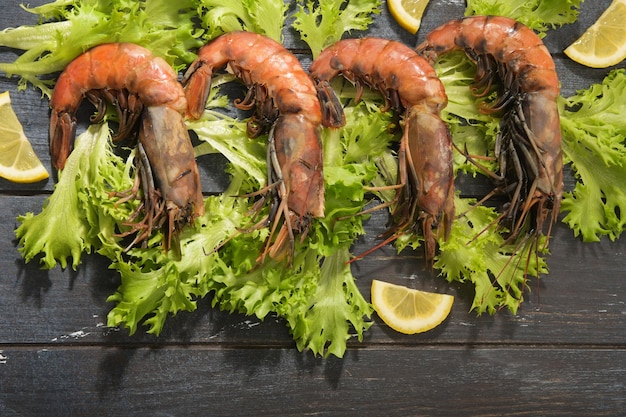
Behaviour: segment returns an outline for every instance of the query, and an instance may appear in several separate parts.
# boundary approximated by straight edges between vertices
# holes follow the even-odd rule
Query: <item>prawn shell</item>
[[[420,190],[418,200],[418,207],[439,221],[443,219],[445,236],[449,234],[454,216],[454,185],[453,158],[452,139],[447,125],[435,114],[413,108],[408,113],[406,117],[407,145],[411,165],[412,175],[415,179]]]
[[[491,55],[499,62],[506,65],[507,70],[515,75],[514,80],[520,85],[520,89],[526,92],[548,90],[556,98],[559,93],[559,83],[555,68],[555,64],[549,51],[541,39],[534,31],[523,24],[510,18],[501,16],[471,16],[449,21],[428,33],[425,40],[416,49],[419,54],[423,56],[432,64],[436,61],[438,57],[454,50],[464,50],[471,59],[476,60],[478,55]]]
[[[261,86],[272,100],[279,113],[304,113],[307,122],[314,124],[321,124],[321,115],[314,85],[302,67],[300,61],[280,43],[259,34],[239,31],[223,34],[198,50],[198,58],[190,67],[183,78],[183,83],[189,105],[188,116],[195,119],[200,117],[209,93],[213,73],[226,68],[240,79],[249,87]]]
[[[142,106],[167,106],[184,115],[187,103],[183,88],[178,81],[176,73],[166,61],[153,55],[151,51],[138,45],[127,43],[112,43],[99,45],[76,57],[59,76],[52,93],[50,103],[52,109],[50,118],[49,139],[50,152],[53,165],[62,170],[72,148],[77,122],[75,114],[86,95],[97,96],[99,119],[104,115],[103,98],[116,106],[120,117],[120,138],[132,131],[140,114]],[[129,125],[122,123],[128,114]]]
[[[186,110],[186,99],[177,79],[177,74],[167,62],[147,49],[137,45],[128,43],[100,44],[71,61],[59,77],[51,97],[51,107],[56,111],[75,112],[87,91],[103,89],[118,90],[125,89],[132,93],[137,95],[145,106],[167,105],[182,113]]]
[[[402,108],[395,108],[400,111],[413,105],[426,103],[435,111],[439,111],[447,105],[447,96],[443,85],[436,72],[426,60],[418,55],[409,47],[399,42],[384,39],[367,37],[367,38],[342,40],[325,49],[311,65],[309,70],[313,79],[320,81],[329,81],[341,74],[352,83],[362,83],[381,92],[384,97],[388,97],[390,91],[396,91],[401,101]]]

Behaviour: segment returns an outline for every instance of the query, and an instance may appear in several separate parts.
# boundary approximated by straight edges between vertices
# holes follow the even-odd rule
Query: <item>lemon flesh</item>
[[[417,32],[421,24],[421,20],[425,9],[429,2],[429,0],[388,0],[388,7],[391,15],[401,27],[413,34]]]
[[[16,115],[11,105],[9,92],[5,92],[0,95],[0,177],[1,177],[13,182],[24,183],[29,183],[41,181],[49,177],[49,173],[38,158],[24,133],[23,128]]]
[[[421,291],[373,279],[371,289],[371,298],[372,304],[379,317],[392,329],[405,334],[412,334],[425,332],[434,328],[443,322],[450,313],[454,299],[452,295],[443,294]]]
[[[626,0],[614,0],[593,25],[586,30],[583,35],[564,50],[564,53],[572,60],[586,66],[596,68],[605,68],[617,64],[626,58]]]

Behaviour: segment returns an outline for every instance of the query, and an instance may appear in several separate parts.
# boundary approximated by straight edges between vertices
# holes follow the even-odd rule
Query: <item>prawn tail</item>
[[[213,72],[213,68],[203,63],[202,60],[196,60],[189,68],[185,74],[182,81],[187,101],[187,117],[195,120],[201,117],[210,92]]]
[[[432,263],[438,240],[445,240],[449,237],[455,215],[454,192],[453,151],[452,139],[448,126],[438,115],[421,106],[416,106],[407,112],[403,140],[406,150],[407,180],[410,185],[411,193],[410,198],[416,200],[406,205],[411,208],[409,215],[420,220],[425,243],[426,259]]]
[[[49,149],[52,162],[55,168],[60,169],[64,168],[67,159],[72,149],[77,125],[76,118],[70,113],[63,111],[58,112],[53,109],[51,115],[49,135]]]
[[[319,80],[315,82],[316,88],[321,107],[322,119],[322,124],[327,127],[334,128],[338,128],[344,126],[346,122],[345,116],[342,105],[336,93],[328,81],[324,80]]]

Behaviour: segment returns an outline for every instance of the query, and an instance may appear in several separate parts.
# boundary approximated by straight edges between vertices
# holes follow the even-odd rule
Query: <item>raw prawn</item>
[[[190,66],[183,79],[188,104],[188,117],[196,119],[201,117],[210,89],[213,73],[226,67],[248,87],[247,96],[242,100],[235,101],[235,106],[246,110],[256,108],[248,124],[248,136],[255,137],[269,130],[268,158],[268,190],[270,194],[270,214],[260,224],[273,224],[266,252],[276,257],[288,237],[292,248],[294,243],[294,231],[304,238],[310,225],[311,217],[324,217],[323,159],[320,134],[321,124],[321,110],[313,83],[295,56],[276,41],[262,35],[248,32],[231,32],[221,36],[204,46],[198,52],[198,59]],[[284,222],[273,244],[271,239],[282,216]]]
[[[192,145],[184,120],[186,101],[182,87],[178,81],[176,72],[163,60],[141,46],[127,43],[113,43],[96,46],[74,59],[59,76],[51,97],[50,150],[53,166],[62,169],[71,150],[76,131],[77,120],[75,115],[82,101],[86,96],[97,108],[97,114],[90,120],[97,123],[104,118],[107,102],[115,105],[119,118],[119,128],[115,140],[121,140],[135,133],[139,125],[136,185],[124,198],[135,198],[141,186],[143,193],[143,202],[129,221],[132,230],[126,234],[138,232],[131,246],[148,238],[154,227],[162,227],[167,221],[164,248],[169,249],[172,237],[185,225],[204,212],[204,207],[199,176]],[[144,215],[141,221],[133,222],[142,209]]]
[[[333,127],[342,126],[345,122],[341,105],[329,82],[339,74],[357,86],[357,101],[360,97],[364,86],[377,90],[383,95],[386,109],[392,108],[403,115],[403,130],[398,157],[399,161],[399,183],[393,203],[392,218],[394,223],[387,233],[388,238],[383,245],[409,230],[417,228],[420,221],[425,243],[426,260],[432,262],[435,253],[437,237],[448,237],[454,216],[454,183],[452,142],[448,126],[440,117],[440,112],[447,104],[447,97],[443,86],[432,66],[410,48],[396,41],[374,38],[342,40],[322,51],[309,68],[316,85],[324,110],[325,125]]]
[[[509,240],[514,241],[521,233],[530,215],[530,228],[537,236],[543,231],[545,219],[549,219],[548,237],[552,225],[557,219],[563,192],[563,169],[560,121],[556,100],[560,93],[558,78],[551,55],[539,37],[528,27],[510,18],[489,16],[472,16],[451,21],[430,32],[417,48],[417,52],[433,64],[442,54],[455,50],[463,50],[477,65],[477,71],[472,88],[473,93],[478,96],[489,94],[492,84],[500,82],[498,96],[495,102],[481,107],[481,111],[487,114],[501,113],[502,117],[495,152],[499,165],[496,192],[507,193],[511,202],[505,206],[501,221],[510,231]]]

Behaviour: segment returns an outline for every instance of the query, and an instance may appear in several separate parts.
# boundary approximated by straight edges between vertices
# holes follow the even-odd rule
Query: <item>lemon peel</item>
[[[405,334],[412,334],[425,332],[436,327],[444,321],[450,313],[454,300],[452,295],[422,291],[373,279],[371,289],[371,298],[372,304],[379,317],[392,329]]]
[[[413,34],[417,33],[419,29],[424,11],[430,0],[388,0],[388,8],[392,16],[401,27]]]
[[[564,50],[564,53],[571,59],[583,65],[594,68],[605,68],[617,64],[626,58],[626,25],[623,24],[626,20],[626,0],[614,0],[598,19],[580,37]]]
[[[6,91],[0,95],[0,177],[4,178],[10,181],[20,183],[31,183],[40,181],[49,177],[49,173],[38,158],[24,133],[23,128],[12,107],[11,103],[10,94]]]

